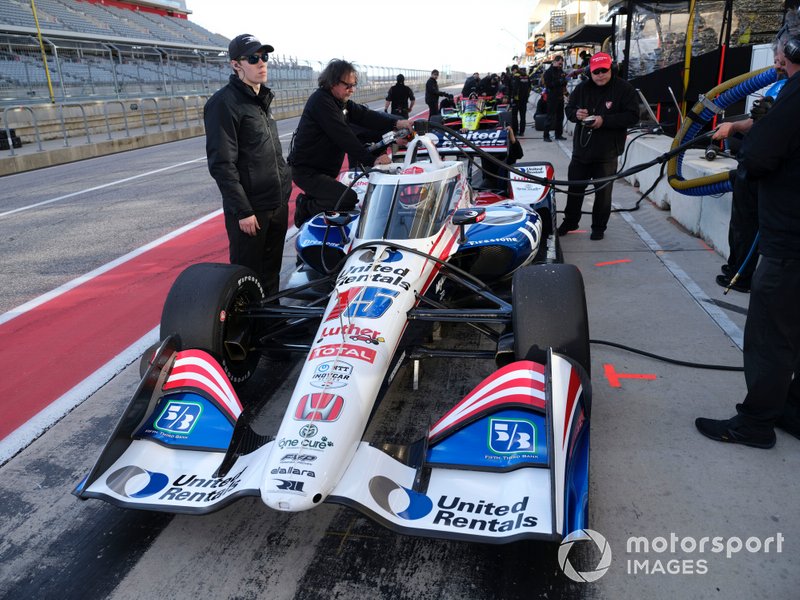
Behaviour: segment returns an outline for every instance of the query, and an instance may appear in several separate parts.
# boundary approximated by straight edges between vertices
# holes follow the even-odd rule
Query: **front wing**
[[[551,353],[547,366],[527,361],[514,362],[489,376],[436,423],[425,438],[409,446],[379,448],[362,441],[343,476],[326,500],[355,508],[385,526],[400,533],[430,537],[502,543],[523,539],[559,540],[573,530],[585,528],[587,519],[590,384],[583,370],[564,357]],[[81,498],[98,498],[123,507],[176,513],[203,514],[218,510],[244,496],[261,496],[264,482],[285,481],[291,492],[304,493],[296,478],[305,461],[310,471],[321,448],[310,438],[306,447],[279,448],[280,441],[254,440],[241,444],[230,467],[220,472],[224,460],[230,457],[235,424],[242,411],[232,387],[222,378],[211,357],[198,351],[178,352],[166,378],[140,388],[92,472],[78,485],[74,493]],[[290,463],[266,473],[265,466],[272,451],[289,452]]]

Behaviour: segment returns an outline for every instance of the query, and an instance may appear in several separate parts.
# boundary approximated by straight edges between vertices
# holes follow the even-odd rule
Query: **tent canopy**
[[[593,24],[591,25],[583,25],[568,32],[562,36],[552,41],[550,46],[582,46],[599,45],[614,32],[611,24],[605,25]]]

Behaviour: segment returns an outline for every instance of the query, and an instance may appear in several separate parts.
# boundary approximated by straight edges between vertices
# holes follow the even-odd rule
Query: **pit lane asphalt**
[[[0,470],[0,594],[5,598],[43,597],[78,598],[232,597],[243,598],[707,598],[795,597],[800,533],[796,510],[799,441],[779,431],[776,448],[764,451],[715,443],[700,436],[693,428],[694,416],[728,417],[745,392],[742,374],[677,367],[596,344],[592,348],[593,389],[590,526],[607,537],[614,556],[608,573],[594,584],[575,584],[559,573],[555,546],[531,543],[495,546],[397,536],[350,510],[326,505],[308,513],[289,515],[271,512],[256,499],[246,499],[207,517],[172,516],[122,510],[98,501],[80,502],[68,493],[89,468],[138,381],[136,365],[126,369]],[[591,338],[619,342],[669,356],[706,363],[741,364],[741,352],[730,336],[742,328],[748,297],[732,292],[726,297],[713,281],[723,259],[644,201],[640,212],[613,215],[606,239],[593,243],[584,229],[563,238],[565,260],[579,266],[586,282]],[[409,366],[403,368],[367,432],[371,439],[400,443],[416,439],[448,403],[462,397],[492,366],[470,362],[433,360],[423,363],[420,390],[411,390]],[[626,551],[629,537],[714,536],[765,539],[779,532],[784,536],[782,552],[723,554],[682,551],[644,554]],[[153,201],[145,212],[133,215],[130,227],[180,200],[187,211],[195,201],[216,209],[219,200],[201,161],[201,169],[187,179],[179,198],[164,199],[165,181],[137,189],[138,198]],[[566,174],[566,146],[543,143],[537,134],[523,140],[527,160],[551,160],[558,174]],[[278,385],[259,421],[265,430],[276,427],[291,388]],[[281,376],[275,363],[264,361],[248,392],[256,396],[272,392]],[[707,573],[647,574],[641,564],[652,570],[672,559],[687,560],[681,567],[698,569],[698,560],[706,560]],[[187,141],[163,146],[152,165],[171,164]],[[615,185],[615,204],[631,207],[639,196],[631,186]],[[470,347],[478,340],[446,327],[444,339]],[[92,175],[76,173],[77,181],[104,175],[105,168],[87,160]],[[44,271],[59,259],[57,251],[36,268]],[[82,236],[61,249],[80,253]],[[114,193],[97,196],[98,207],[113,201]],[[295,262],[287,247],[286,265]],[[39,214],[37,224],[54,218]],[[51,181],[42,171],[38,181]]]

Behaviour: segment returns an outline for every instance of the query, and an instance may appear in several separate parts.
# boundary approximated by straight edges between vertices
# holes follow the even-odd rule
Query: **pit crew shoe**
[[[544,136],[543,140],[546,142],[552,142],[552,138],[549,136]]]
[[[558,227],[557,231],[559,236],[563,236],[570,232],[578,229],[578,225],[571,225],[565,222],[561,222],[563,223]]]
[[[736,271],[732,266],[726,263],[721,266],[721,273],[726,276],[731,277],[735,276]]]
[[[604,237],[604,232],[599,230],[592,230],[591,234],[590,235],[590,240],[595,240],[593,241],[602,240]]]
[[[730,289],[743,293],[750,293],[750,282],[746,280],[739,280],[731,286],[730,283],[733,276],[720,275],[716,276],[716,283],[722,287],[728,288],[730,284]]]
[[[709,438],[716,441],[741,444],[755,448],[770,449],[775,445],[776,439],[774,431],[764,432],[755,432],[744,425],[740,417],[735,417],[725,420],[720,420],[705,418],[696,418],[695,424],[700,433]]]
[[[563,136],[556,136],[555,139],[561,141],[566,141],[567,138]]]

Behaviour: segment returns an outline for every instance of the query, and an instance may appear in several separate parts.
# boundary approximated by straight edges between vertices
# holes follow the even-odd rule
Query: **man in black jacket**
[[[568,179],[572,181],[586,181],[613,175],[617,169],[618,158],[624,150],[627,129],[639,121],[638,101],[633,86],[613,73],[611,57],[607,53],[597,52],[590,61],[590,79],[582,82],[574,89],[567,102],[566,113],[568,119],[577,124],[573,138],[572,158],[568,168]],[[613,181],[605,184],[600,184],[594,194],[591,240],[602,240],[610,217]],[[569,185],[563,221],[557,230],[560,236],[578,228],[586,184]]]
[[[278,292],[282,255],[288,219],[288,201],[291,190],[290,170],[283,158],[276,124],[269,110],[274,95],[266,85],[268,53],[274,50],[272,46],[263,44],[250,34],[242,34],[233,39],[229,46],[230,64],[234,71],[227,85],[215,93],[204,106],[208,168],[221,191],[231,263],[247,266],[260,275],[268,295]]]
[[[439,71],[434,69],[426,83],[425,94],[425,102],[429,109],[429,118],[440,114],[439,101],[439,97],[447,97],[448,93],[439,91],[438,83]]]
[[[475,72],[473,75],[467,78],[462,88],[461,95],[463,97],[468,97],[472,94],[478,94],[481,80],[479,73]]]
[[[546,88],[548,116],[549,123],[545,125],[543,140],[547,142],[552,141],[549,132],[550,128],[554,130],[556,140],[564,140],[563,133],[564,103],[564,95],[566,91],[566,76],[563,70],[563,56],[557,55],[552,59],[551,66],[543,73],[543,80]]]
[[[753,125],[743,142],[737,159],[749,179],[758,183],[759,261],[751,283],[751,292],[744,334],[744,370],[747,392],[744,402],[736,405],[737,415],[727,420],[699,418],[694,421],[698,430],[710,439],[762,448],[771,448],[776,442],[774,427],[779,427],[800,439],[800,295],[800,188],[797,184],[797,174],[800,170],[800,121],[796,118],[800,107],[800,37],[778,44],[778,54],[784,61],[789,78],[769,111]]]
[[[396,84],[389,89],[385,101],[385,105],[384,112],[388,112],[391,107],[391,114],[399,116],[405,119],[408,119],[410,112],[413,108],[415,103],[415,97],[413,92],[410,87],[406,86],[404,82],[404,75],[398,74],[396,80]]]
[[[345,60],[331,60],[318,78],[319,88],[309,97],[298,125],[289,159],[292,169],[293,181],[305,192],[296,199],[295,223],[298,227],[319,212],[336,209],[345,211],[353,209],[357,203],[357,194],[337,180],[346,153],[357,160],[359,167],[368,168],[376,164],[387,164],[391,161],[387,155],[373,156],[359,140],[348,123],[354,123],[362,128],[382,134],[395,129],[412,129],[409,120],[398,120],[387,114],[371,110],[350,100],[358,81],[355,67]]]
[[[526,127],[526,114],[531,88],[529,76],[525,68],[519,69],[516,64],[512,66],[511,88],[512,128],[516,134],[523,137]]]

